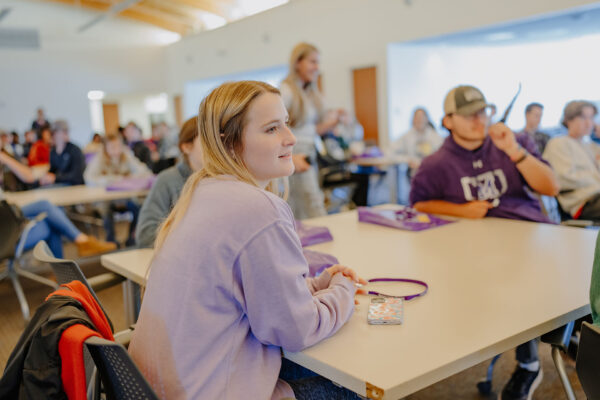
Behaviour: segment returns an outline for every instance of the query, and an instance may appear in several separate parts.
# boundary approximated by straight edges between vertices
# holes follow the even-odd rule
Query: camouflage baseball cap
[[[453,114],[457,114],[465,116],[473,114],[487,107],[491,107],[492,105],[487,103],[483,94],[480,90],[472,86],[465,85],[453,88],[446,96],[444,103],[444,111],[446,115]]]

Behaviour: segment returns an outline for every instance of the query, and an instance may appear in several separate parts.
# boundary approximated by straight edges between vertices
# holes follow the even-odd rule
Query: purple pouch
[[[93,153],[86,153],[84,154],[86,165],[88,164],[95,158],[97,154],[96,152],[91,152]]]
[[[384,155],[382,151],[376,146],[370,146],[358,157],[361,158],[372,158],[381,157]]]
[[[303,249],[303,253],[307,262],[309,266],[309,275],[314,277],[319,274],[325,269],[335,264],[338,264],[339,262],[336,257],[328,254],[306,249]]]
[[[302,247],[314,245],[320,243],[331,241],[334,240],[328,228],[323,226],[316,227],[312,226],[305,226],[301,221],[296,221],[296,230],[301,242]]]
[[[419,212],[412,208],[403,206],[398,206],[401,208],[392,210],[376,209],[365,207],[358,207],[358,213],[359,221],[405,230],[414,231],[420,231],[455,222],[448,220],[442,219],[429,214]]]
[[[150,177],[140,178],[126,178],[113,182],[106,187],[106,191],[126,191],[147,190],[151,188],[155,180],[155,175]]]

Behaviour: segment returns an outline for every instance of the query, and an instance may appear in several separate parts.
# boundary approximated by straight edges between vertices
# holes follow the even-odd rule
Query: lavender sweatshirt
[[[355,288],[351,281],[339,274],[332,276],[325,272],[317,278],[307,278],[308,268],[294,225],[294,220],[290,208],[282,199],[263,190],[235,180],[207,179],[198,184],[185,216],[174,228],[154,258],[139,318],[129,350],[132,356],[159,396],[164,399],[276,399],[294,396],[291,387],[278,378],[281,362],[281,348],[291,351],[299,351],[332,335],[347,321],[353,312]]]

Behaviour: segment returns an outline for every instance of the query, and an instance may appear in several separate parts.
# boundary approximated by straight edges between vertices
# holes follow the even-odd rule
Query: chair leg
[[[58,290],[58,284],[54,281],[51,280],[22,269],[20,268],[15,269],[15,270],[17,274],[27,278],[43,284],[51,287],[56,290],[57,288]]]
[[[568,400],[576,400],[574,393],[566,372],[563,360],[561,356],[559,346],[552,346],[552,357],[560,379],[566,394]]]
[[[7,273],[8,277],[10,277],[20,305],[21,311],[25,321],[25,325],[29,321],[30,313],[29,306],[20,283],[18,279],[18,275],[14,269],[13,260],[9,260],[8,265]]]

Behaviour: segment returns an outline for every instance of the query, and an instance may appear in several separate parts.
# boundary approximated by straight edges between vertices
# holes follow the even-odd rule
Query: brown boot
[[[89,256],[103,253],[111,251],[116,249],[116,243],[101,241],[92,236],[88,236],[88,240],[80,243],[76,243],[78,251],[80,257],[85,257]]]

